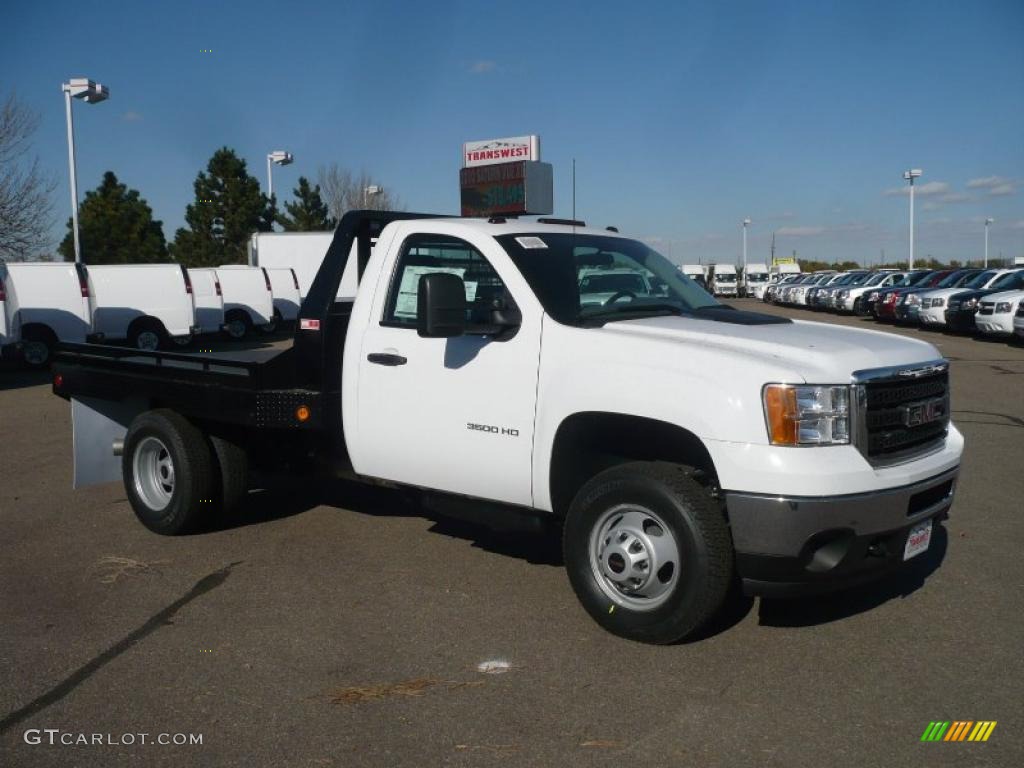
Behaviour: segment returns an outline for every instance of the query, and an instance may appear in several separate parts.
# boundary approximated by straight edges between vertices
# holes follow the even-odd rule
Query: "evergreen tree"
[[[320,192],[320,186],[311,187],[307,178],[301,176],[298,181],[298,185],[294,190],[295,202],[285,203],[285,208],[288,215],[283,214],[277,215],[277,220],[286,231],[293,232],[325,231],[334,229],[337,223],[329,214],[327,206],[322,200]]]
[[[87,192],[79,210],[79,227],[82,258],[86,264],[149,263],[168,261],[169,257],[161,222],[153,219],[152,210],[137,190],[130,189],[119,181],[113,172],[107,170],[97,190]],[[69,217],[67,234],[59,246],[59,251],[65,260],[74,260],[72,221]]]
[[[261,191],[258,180],[248,174],[245,161],[241,159],[230,148],[222,147],[213,154],[205,171],[199,173],[194,184],[195,202],[187,206],[185,218],[189,228],[177,229],[171,252],[175,259],[188,266],[211,266],[247,262],[247,243],[253,231],[271,231],[274,217],[274,205]]]

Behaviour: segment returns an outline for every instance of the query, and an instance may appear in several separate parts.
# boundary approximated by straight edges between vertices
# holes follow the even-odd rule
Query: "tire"
[[[218,510],[225,515],[229,515],[237,511],[247,496],[249,488],[249,466],[248,455],[244,448],[233,442],[217,436],[210,436],[210,443],[217,466],[219,494],[217,496]]]
[[[245,339],[252,330],[252,320],[246,312],[239,310],[232,310],[225,316],[224,331],[227,336],[232,339],[238,341]]]
[[[269,323],[259,326],[260,332],[265,335],[272,335],[278,331],[283,325],[283,319],[280,313],[277,309],[274,309],[273,316]]]
[[[691,469],[675,464],[634,462],[607,469],[587,482],[574,498],[565,521],[563,548],[568,577],[577,597],[594,620],[614,635],[646,643],[668,644],[692,637],[705,627],[725,603],[733,571],[732,539],[723,513],[705,488],[693,478]],[[639,587],[625,591],[613,577],[624,580],[631,571],[646,579]]]
[[[58,341],[56,336],[49,328],[41,327],[32,327],[25,330],[22,335],[22,345],[21,352],[22,358],[27,367],[36,370],[48,369],[52,356],[52,352]]]
[[[148,351],[154,351],[166,347],[167,343],[167,335],[162,326],[155,320],[144,320],[133,323],[128,329],[128,341],[131,348]]]
[[[159,409],[142,413],[132,422],[125,439],[122,463],[124,484],[129,501],[140,522],[150,530],[161,535],[181,535],[197,530],[214,503],[215,471],[211,450],[202,432],[173,410]]]

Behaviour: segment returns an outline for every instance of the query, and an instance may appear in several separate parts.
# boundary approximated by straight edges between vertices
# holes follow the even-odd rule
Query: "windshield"
[[[914,285],[923,284],[932,273],[929,271],[917,271],[908,273],[898,282],[894,284],[894,287],[902,287]]]
[[[967,288],[983,288],[997,273],[996,269],[982,272],[974,277],[963,286]]]
[[[756,273],[751,273],[747,276],[748,282],[762,282],[767,281],[769,277],[767,273],[762,273],[758,272]]]
[[[942,279],[934,286],[937,288],[943,288],[954,287],[961,281],[964,276],[962,272],[953,272]]]
[[[714,279],[719,282],[736,282],[736,275],[733,273],[717,273],[714,275]]]
[[[549,315],[559,322],[571,325],[583,325],[656,314],[677,315],[715,309],[727,310],[693,280],[684,275],[667,259],[641,242],[623,238],[592,235],[539,233],[535,235],[505,235],[495,238],[508,253]],[[658,294],[652,294],[648,287],[653,282],[660,286]]]
[[[887,274],[885,273],[876,273],[878,274],[871,275],[864,285],[871,286],[876,285],[880,283],[886,278]]]
[[[1024,270],[1006,273],[992,284],[991,289],[996,290],[1005,290],[1018,288],[1024,285]]]

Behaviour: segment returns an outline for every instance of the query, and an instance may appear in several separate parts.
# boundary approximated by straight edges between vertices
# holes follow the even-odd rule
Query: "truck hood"
[[[812,383],[846,383],[854,371],[914,364],[940,359],[942,355],[932,344],[893,334],[808,321],[795,321],[786,324],[742,325],[715,320],[685,316],[669,316],[609,322],[601,331],[623,337],[641,337],[670,345],[691,346],[712,354],[717,350],[725,355],[763,361],[776,369],[782,367],[791,370],[795,376]]]

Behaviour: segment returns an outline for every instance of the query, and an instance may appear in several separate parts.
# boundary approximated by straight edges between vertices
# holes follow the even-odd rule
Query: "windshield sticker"
[[[544,241],[540,237],[532,236],[521,236],[515,238],[521,247],[525,249],[545,249],[548,247]]]

